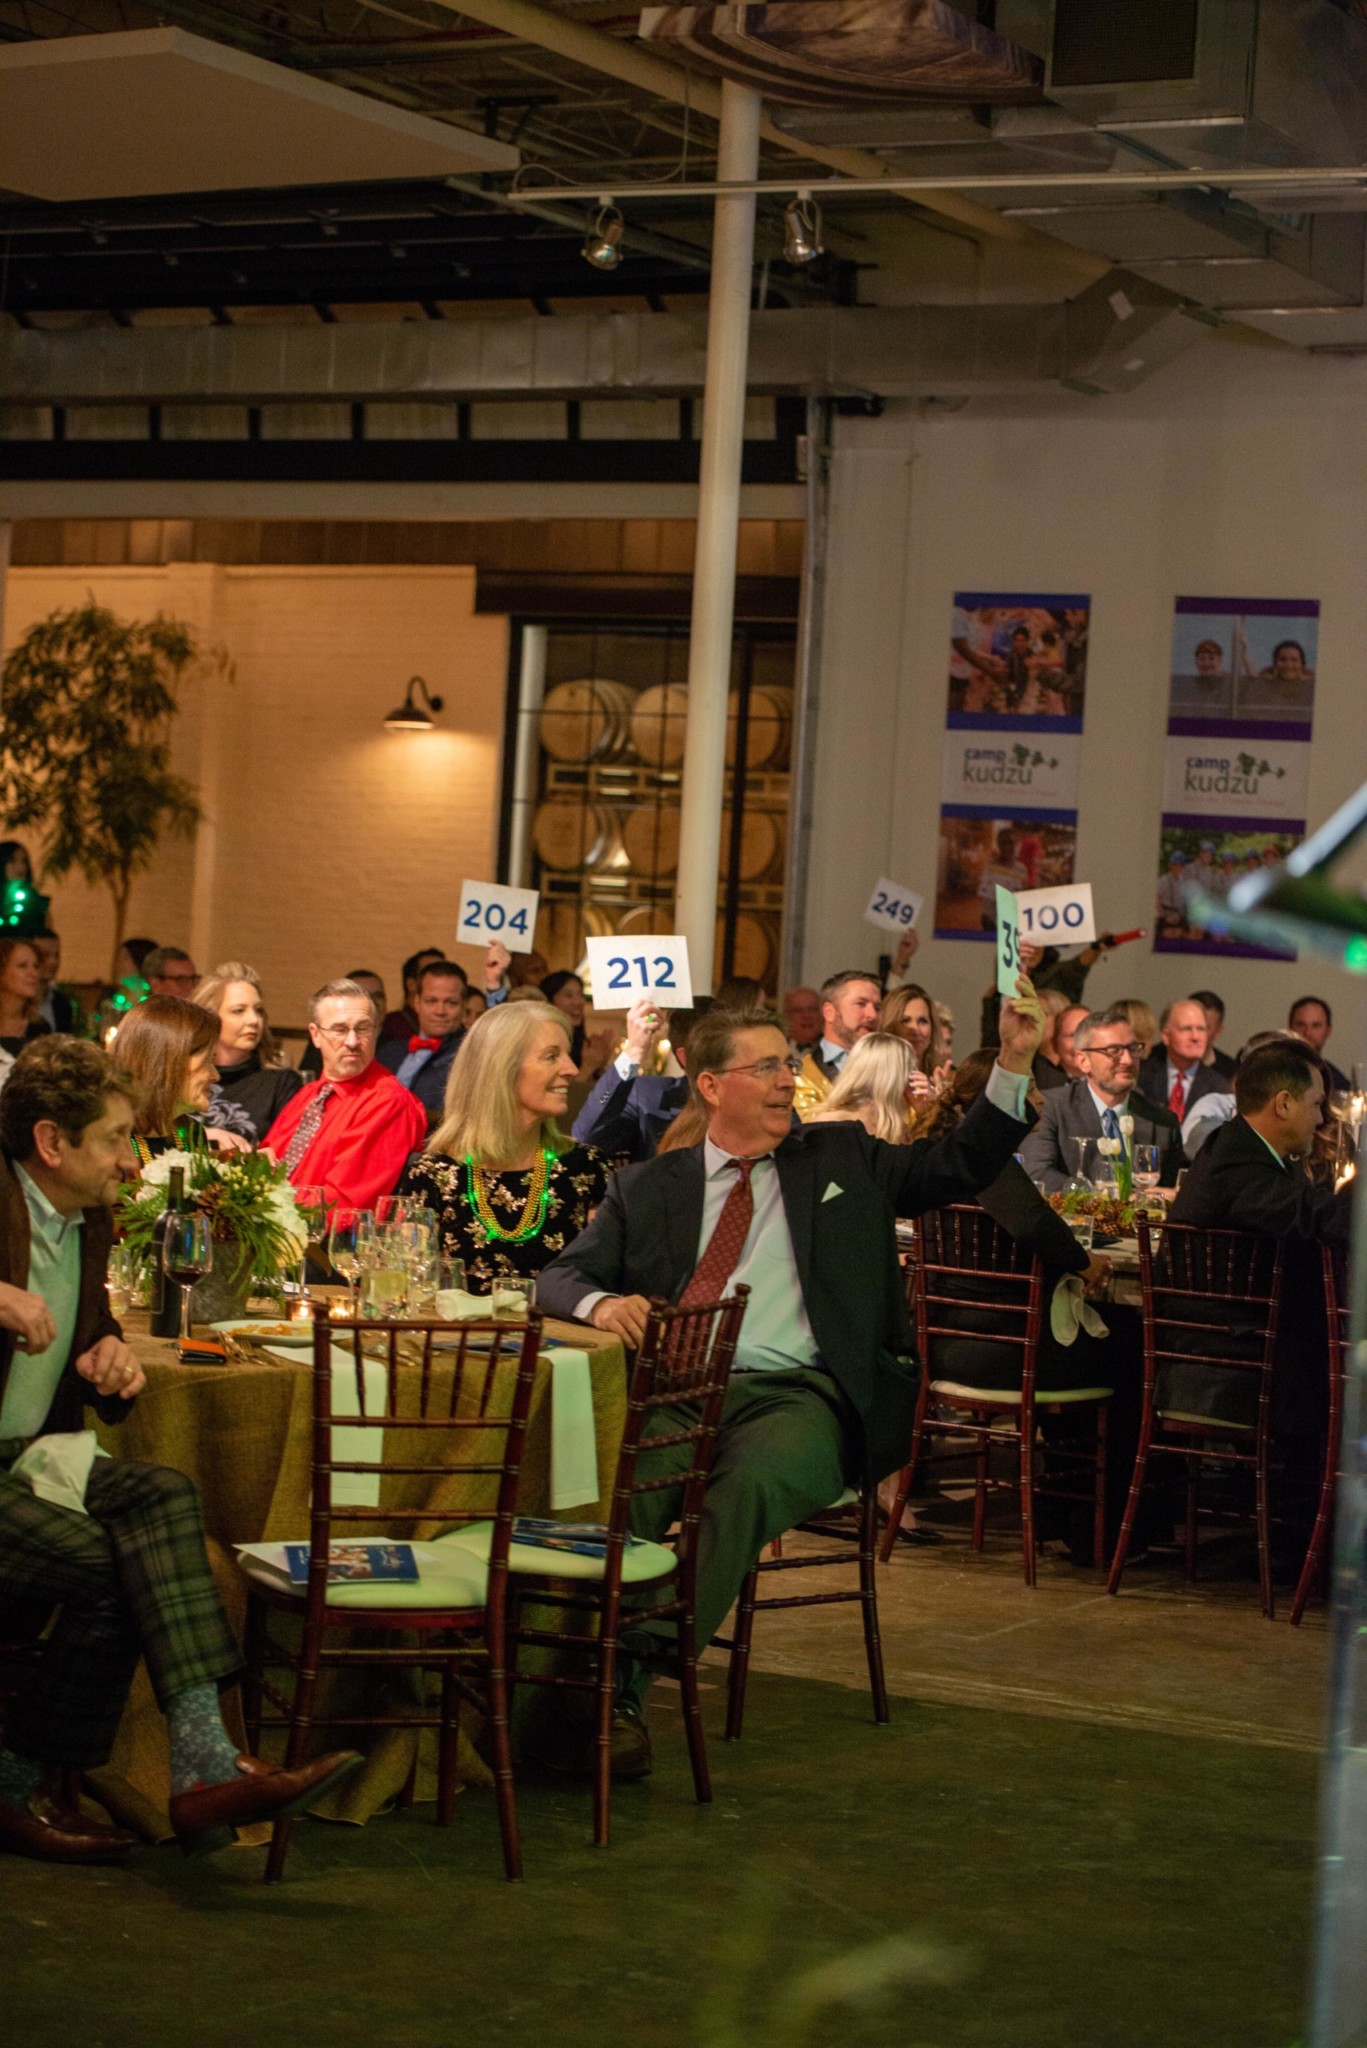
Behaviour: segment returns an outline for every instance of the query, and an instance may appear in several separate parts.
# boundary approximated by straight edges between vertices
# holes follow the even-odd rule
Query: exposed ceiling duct
[[[688,396],[704,388],[707,333],[702,315],[636,314],[581,317],[573,320],[503,319],[444,324],[173,330],[102,329],[62,334],[0,330],[0,392],[11,405],[263,404],[273,402]],[[921,306],[897,309],[828,307],[756,313],[752,318],[749,388],[759,394],[954,398],[1030,390],[1049,382],[1095,392],[1128,390],[1201,335],[1202,327],[1173,295],[1119,270],[1069,302],[1040,305]]]

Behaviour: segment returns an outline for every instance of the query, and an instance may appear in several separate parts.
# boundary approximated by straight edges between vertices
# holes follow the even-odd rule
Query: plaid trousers
[[[206,1553],[198,1492],[190,1478],[169,1468],[96,1458],[86,1491],[87,1516],[37,1498],[25,1479],[0,1470],[0,1602],[61,1607],[33,1675],[7,1710],[4,1741],[16,1753],[50,1763],[91,1769],[108,1760],[139,1657],[144,1655],[160,1706],[190,1686],[233,1679],[241,1670],[240,1652],[222,1609]],[[5,1446],[12,1459],[21,1447]]]

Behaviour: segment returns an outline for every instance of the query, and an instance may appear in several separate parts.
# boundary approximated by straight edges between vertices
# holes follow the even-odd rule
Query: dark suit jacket
[[[1151,1102],[1166,1107],[1169,1093],[1166,1050],[1161,1044],[1139,1067],[1136,1088]],[[1207,1093],[1229,1093],[1227,1078],[1212,1066],[1201,1065],[1197,1068],[1187,1095],[1184,1115]]]
[[[463,1026],[444,1037],[437,1050],[409,1084],[409,1091],[426,1111],[430,1129],[440,1120],[443,1107],[447,1076],[467,1033]],[[396,1075],[408,1054],[408,1039],[385,1039],[376,1044],[376,1061]]]
[[[806,1124],[786,1138],[774,1154],[804,1302],[823,1361],[860,1417],[867,1466],[879,1478],[903,1464],[909,1444],[915,1394],[912,1335],[895,1240],[895,1219],[967,1199],[998,1176],[1020,1141],[1022,1125],[981,1098],[954,1132],[937,1141],[897,1146],[874,1140],[856,1123]],[[703,1147],[696,1145],[620,1170],[590,1226],[537,1279],[538,1303],[553,1315],[572,1316],[583,1295],[598,1290],[678,1301],[696,1265],[704,1196]]]
[[[1021,1161],[1031,1179],[1043,1181],[1049,1193],[1063,1191],[1076,1171],[1076,1150],[1071,1141],[1078,1137],[1099,1138],[1102,1134],[1101,1118],[1086,1079],[1045,1092],[1039,1121],[1020,1148]],[[1132,1092],[1127,1110],[1135,1117],[1134,1144],[1157,1144],[1162,1150],[1161,1179],[1164,1186],[1171,1186],[1184,1163],[1179,1123],[1169,1110]]]
[[[41,1433],[74,1431],[85,1427],[83,1408],[93,1406],[105,1422],[121,1421],[132,1405],[117,1396],[101,1397],[75,1370],[74,1361],[105,1335],[121,1336],[121,1331],[109,1308],[105,1278],[112,1239],[112,1214],[107,1208],[86,1209],[81,1237],[80,1294],[71,1350]],[[23,1290],[28,1288],[30,1229],[28,1206],[10,1161],[0,1156],[0,1281]],[[0,1399],[4,1392],[14,1355],[14,1334],[0,1329]]]
[[[1324,1422],[1327,1388],[1327,1335],[1319,1245],[1347,1246],[1350,1236],[1352,1183],[1337,1193],[1329,1186],[1311,1181],[1299,1164],[1279,1165],[1262,1138],[1239,1115],[1212,1134],[1196,1157],[1169,1212],[1172,1222],[1202,1227],[1234,1229],[1284,1240],[1283,1284],[1272,1423],[1279,1435],[1312,1435]],[[1254,1420],[1251,1376],[1223,1374],[1217,1367],[1165,1368],[1179,1391],[1170,1397],[1174,1407],[1246,1421]],[[1238,1315],[1213,1302],[1213,1320],[1238,1326]]]
[[[652,1158],[665,1131],[688,1100],[689,1086],[686,1079],[640,1074],[623,1081],[613,1061],[595,1083],[571,1127],[577,1141],[592,1144],[609,1158],[628,1153],[633,1163]]]

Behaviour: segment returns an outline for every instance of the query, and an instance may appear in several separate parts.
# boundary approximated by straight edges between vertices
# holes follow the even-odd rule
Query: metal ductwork
[[[1262,187],[1256,207],[1219,192],[1219,173],[1225,169],[1367,165],[1367,19],[1328,0],[996,0],[994,27],[1043,64],[1043,99],[1038,106],[962,109],[908,108],[786,109],[778,116],[789,133],[826,143],[857,142],[908,169],[940,177],[984,171],[1021,173],[1021,189],[999,201],[1008,217],[1100,255],[1213,310],[1236,317],[1266,307],[1359,307],[1363,299],[1367,187],[1324,192]],[[1211,189],[1144,199],[1104,193],[1107,169],[1210,167]],[[1051,198],[1046,189],[1050,171],[1098,170],[1098,189]]]
[[[237,329],[100,329],[75,332],[0,331],[0,403],[16,407],[246,404],[694,395],[704,388],[706,319],[677,313],[415,324]],[[955,397],[1032,390],[1045,381],[1098,392],[1128,390],[1202,333],[1202,322],[1173,295],[1127,272],[1115,271],[1070,302],[1020,306],[801,309],[759,312],[752,316],[749,387],[757,395]]]

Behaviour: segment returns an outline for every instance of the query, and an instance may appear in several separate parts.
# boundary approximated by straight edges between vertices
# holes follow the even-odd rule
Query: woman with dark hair
[[[540,985],[542,996],[568,1019],[570,1028],[570,1052],[578,1070],[578,1079],[581,1084],[590,1084],[603,1073],[613,1049],[614,1035],[610,1029],[603,1029],[589,1036],[585,1027],[587,1004],[582,980],[575,972],[561,970],[547,975]]]
[[[126,1013],[110,1049],[118,1065],[138,1081],[140,1094],[135,1116],[133,1145],[140,1164],[168,1149],[184,1149],[201,1137],[219,1150],[246,1151],[253,1148],[248,1118],[238,1105],[224,1102],[211,1106],[218,1071],[214,1058],[220,1028],[217,1017],[195,1004],[177,997],[153,996]]]
[[[32,884],[33,878],[31,861],[27,850],[21,841],[11,839],[0,841],[0,882],[17,879]]]
[[[27,1043],[48,1033],[49,1027],[37,1014],[42,991],[38,954],[31,941],[18,937],[0,938],[0,1084],[2,1088],[15,1059]]]

